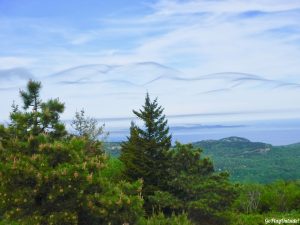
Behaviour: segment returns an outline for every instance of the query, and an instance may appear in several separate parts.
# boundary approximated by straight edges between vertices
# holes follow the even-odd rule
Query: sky
[[[89,115],[98,118],[114,118],[133,117],[132,109],[138,109],[144,102],[145,92],[149,92],[152,98],[157,97],[168,116],[196,115],[203,116],[203,123],[223,122],[245,120],[284,119],[300,118],[300,0],[294,0],[147,0],[112,0],[108,1],[90,0],[0,0],[0,118],[4,120],[8,119],[11,104],[14,100],[19,103],[18,91],[25,88],[27,80],[31,78],[43,82],[42,98],[59,97],[67,106],[62,119],[69,119],[83,107]]]

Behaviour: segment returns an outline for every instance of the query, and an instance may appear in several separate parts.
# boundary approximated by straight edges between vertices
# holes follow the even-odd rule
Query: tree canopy
[[[169,128],[167,125],[167,121],[163,112],[163,108],[157,104],[157,98],[152,102],[148,93],[146,93],[145,103],[139,111],[132,110],[136,117],[143,122],[143,127],[139,127],[132,122],[130,130],[130,135],[127,141],[122,144],[122,152],[120,158],[125,165],[125,169],[124,173],[126,178],[130,181],[133,181],[137,179],[142,179],[144,184],[143,194],[147,202],[147,197],[163,186],[165,181],[166,173],[169,167],[169,160],[168,162],[167,152],[171,146],[171,136],[169,133]]]
[[[179,214],[184,212],[188,212],[188,217],[196,223],[205,224],[207,220],[211,224],[226,224],[226,219],[221,212],[228,210],[236,197],[236,192],[234,186],[230,184],[227,173],[215,173],[212,162],[207,158],[201,158],[201,149],[196,149],[191,145],[183,145],[178,143],[171,149],[171,137],[162,107],[158,105],[157,100],[151,101],[147,92],[144,105],[140,111],[133,111],[136,116],[143,122],[143,127],[138,127],[135,123],[131,123],[130,134],[127,141],[122,144],[120,158],[125,167],[124,172],[126,178],[130,181],[135,181],[142,178],[144,182],[143,194],[145,198],[145,209],[148,213],[154,210],[158,211],[162,211],[167,215],[171,215],[175,212]]]
[[[0,181],[0,219],[6,224],[84,224],[108,224],[117,225],[125,223],[133,224],[138,222],[144,213],[142,206],[143,200],[141,195],[142,185],[140,181],[132,182],[120,181],[107,176],[105,172],[109,166],[108,156],[102,152],[95,154],[88,154],[87,147],[91,147],[90,140],[84,138],[64,135],[64,127],[59,118],[59,114],[63,112],[64,106],[58,99],[44,102],[40,99],[40,82],[29,81],[26,91],[21,91],[25,111],[21,111],[15,106],[11,115],[12,120],[8,127],[0,125]]]
[[[26,90],[21,90],[20,95],[23,102],[23,110],[19,109],[19,106],[14,104],[12,106],[12,112],[10,113],[10,117],[11,121],[10,126],[11,131],[19,138],[27,138],[29,135],[36,136],[42,133],[46,133],[54,138],[58,138],[64,136],[66,132],[64,124],[60,120],[60,114],[64,112],[65,107],[63,103],[60,102],[58,98],[49,100],[44,103],[40,97],[41,83],[39,82],[30,80],[27,85]]]

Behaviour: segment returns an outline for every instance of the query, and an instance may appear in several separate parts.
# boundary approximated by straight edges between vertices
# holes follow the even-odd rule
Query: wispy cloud
[[[24,80],[28,80],[34,78],[34,77],[27,69],[23,68],[11,68],[13,69],[0,70],[0,80],[3,81],[7,80],[15,82],[15,81],[19,79]]]
[[[299,1],[295,0],[284,1],[280,0],[253,0],[249,1],[229,0],[222,1],[216,0],[217,1],[197,0],[178,1],[174,0],[162,0],[153,5],[156,10],[158,14],[167,15],[181,14],[185,14],[198,13],[199,11],[221,13],[227,12],[230,13],[237,13],[251,11],[275,12],[299,9],[300,5]]]
[[[300,56],[300,0],[250,0],[246,1],[232,0],[185,0],[159,0],[148,2],[133,1],[125,10],[114,10],[110,13],[96,13],[95,7],[101,3],[87,5],[81,10],[77,1],[72,6],[72,11],[58,12],[47,11],[42,17],[40,12],[47,9],[39,7],[29,10],[32,14],[21,15],[5,13],[0,17],[0,69],[4,70],[16,67],[22,67],[44,81],[49,74],[56,79],[56,83],[69,85],[56,85],[63,96],[67,98],[70,104],[76,104],[70,99],[73,93],[83,96],[97,96],[105,104],[109,104],[114,100],[124,115],[141,102],[140,93],[150,90],[161,99],[170,112],[177,112],[179,103],[182,113],[190,113],[202,111],[222,111],[247,109],[251,106],[258,110],[277,109],[279,105],[288,109],[297,104],[294,99],[299,98],[300,68],[299,60]],[[135,91],[128,95],[121,95],[123,100],[128,97],[128,102],[120,103],[117,92],[128,93],[127,84],[136,84]],[[156,62],[169,68],[158,73],[158,67],[141,65],[137,66],[139,62]],[[119,113],[117,106],[110,109],[95,109],[94,113],[100,112],[104,115]],[[88,68],[78,66],[91,64],[108,66],[101,69],[97,66]],[[94,105],[91,98],[79,103],[88,106]],[[227,76],[226,71],[238,71],[238,77],[234,79],[234,74]],[[57,7],[57,1],[49,1],[50,9]],[[253,92],[252,88],[260,85],[264,91]],[[244,73],[260,75],[251,77],[240,76]],[[226,74],[226,79],[220,79],[222,73]],[[101,76],[112,76],[101,81]],[[69,7],[62,2],[63,10]],[[112,11],[116,6],[106,6]],[[197,106],[194,102],[201,102],[202,106]],[[205,80],[201,75],[206,75],[209,80]],[[115,96],[106,100],[106,96]],[[168,71],[168,78],[163,71]],[[169,97],[172,92],[174,100]],[[67,78],[65,74],[73,74]],[[64,91],[63,86],[69,87]],[[3,83],[1,88],[6,88]],[[82,15],[76,14],[82,11]],[[87,92],[83,87],[88,88]],[[78,89],[79,84],[82,88]]]

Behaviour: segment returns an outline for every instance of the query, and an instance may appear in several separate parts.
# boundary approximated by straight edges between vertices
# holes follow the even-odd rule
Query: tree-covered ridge
[[[252,142],[247,139],[238,137],[229,137],[218,140],[206,140],[192,143],[193,146],[201,148],[203,151],[203,155],[207,156],[212,159],[214,166],[217,171],[228,171],[230,174],[230,179],[235,182],[252,183],[250,182],[269,183],[280,179],[289,180],[300,179],[300,170],[294,168],[300,168],[300,145],[299,143],[282,146],[273,146],[270,144],[259,142]],[[114,157],[119,157],[120,154],[121,142],[107,142],[104,144],[106,152]]]
[[[269,144],[258,142],[252,142],[246,139],[237,137],[231,137],[218,140],[204,141],[193,143],[193,145],[204,149],[204,154],[212,158],[215,166],[218,170],[225,171],[229,171],[230,174],[233,181],[250,183],[249,182],[269,183],[280,179],[291,180],[300,179],[300,170],[294,168],[300,168],[300,146],[297,144],[282,146],[273,146]]]

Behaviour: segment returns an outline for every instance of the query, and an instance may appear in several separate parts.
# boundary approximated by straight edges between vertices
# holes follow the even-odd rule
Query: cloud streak
[[[141,93],[149,91],[160,98],[170,114],[178,113],[185,114],[203,112],[249,110],[252,106],[256,110],[275,110],[281,107],[285,109],[293,109],[297,103],[295,99],[299,99],[300,69],[299,59],[300,55],[300,2],[296,0],[251,0],[247,1],[229,0],[218,1],[196,0],[181,1],[177,0],[158,0],[145,4],[135,3],[129,4],[126,10],[116,10],[109,14],[95,13],[94,7],[101,3],[85,6],[84,10],[80,10],[78,2],[72,6],[72,10],[62,13],[46,12],[44,16],[40,16],[45,8],[31,8],[27,14],[14,12],[15,6],[1,15],[0,26],[0,75],[7,78],[1,80],[1,90],[24,85],[22,82],[15,85],[8,82],[10,76],[14,80],[21,80],[21,74],[29,79],[29,72],[44,82],[45,89],[44,96],[61,95],[70,105],[70,109],[66,114],[69,118],[75,108],[76,100],[81,99],[78,103],[86,107],[96,107],[91,111],[95,116],[108,115],[122,116],[130,113],[131,109],[141,105],[143,97]],[[92,101],[98,101],[105,105],[115,104],[111,108],[96,106]],[[49,10],[57,7],[57,1],[49,1]],[[81,17],[74,14],[83,11]],[[23,70],[13,71],[17,66]],[[112,5],[101,5],[112,9]],[[66,4],[61,8],[68,8]],[[236,73],[226,71],[238,71]]]

